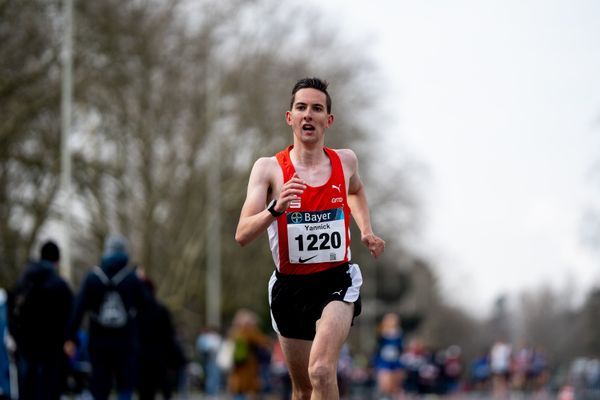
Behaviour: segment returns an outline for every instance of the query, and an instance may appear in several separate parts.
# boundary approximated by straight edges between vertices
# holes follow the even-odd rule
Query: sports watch
[[[279,212],[274,209],[274,208],[277,202],[276,198],[275,200],[274,198],[269,204],[267,208],[273,217],[277,218],[285,213],[283,212],[285,211]]]

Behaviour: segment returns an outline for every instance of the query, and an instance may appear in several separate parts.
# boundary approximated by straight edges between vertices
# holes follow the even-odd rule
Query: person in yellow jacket
[[[229,393],[233,395],[235,400],[244,400],[253,398],[261,391],[260,359],[261,355],[269,353],[271,348],[271,340],[259,329],[257,317],[252,311],[245,309],[241,309],[235,314],[229,335],[229,339],[234,343],[233,360],[233,366],[229,374],[227,383]]]

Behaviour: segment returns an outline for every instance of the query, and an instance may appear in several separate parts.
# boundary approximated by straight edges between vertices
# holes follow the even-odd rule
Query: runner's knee
[[[335,366],[329,365],[325,363],[317,362],[309,367],[309,374],[311,383],[314,388],[326,387],[336,382],[336,370]]]

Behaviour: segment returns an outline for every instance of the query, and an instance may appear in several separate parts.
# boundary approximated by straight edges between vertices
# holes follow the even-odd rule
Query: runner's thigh
[[[343,344],[349,333],[353,316],[354,304],[340,301],[331,301],[324,309],[320,319],[317,323],[317,330],[310,357],[310,362],[313,363],[318,359],[327,362],[336,363]]]

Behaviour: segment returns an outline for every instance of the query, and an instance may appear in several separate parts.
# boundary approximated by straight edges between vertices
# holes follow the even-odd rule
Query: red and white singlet
[[[332,268],[349,261],[350,257],[350,235],[349,231],[350,221],[350,209],[347,202],[347,194],[343,168],[338,154],[333,149],[323,148],[330,160],[332,168],[330,179],[323,185],[318,187],[307,186],[300,198],[291,202],[283,215],[274,220],[268,228],[269,243],[277,271],[283,274],[308,274]],[[293,145],[275,155],[282,170],[284,183],[291,179],[296,171],[289,156]]]

